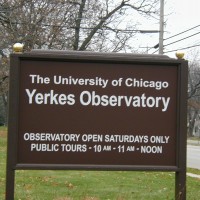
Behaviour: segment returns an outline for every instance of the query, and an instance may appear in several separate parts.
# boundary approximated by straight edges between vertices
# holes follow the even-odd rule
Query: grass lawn
[[[175,173],[171,172],[143,172],[113,171],[65,171],[61,170],[57,171],[51,170],[16,170],[15,193],[15,199],[18,200],[148,200],[174,200]],[[6,161],[6,147],[7,137],[5,128],[0,128],[0,199],[5,199],[5,183]],[[200,179],[187,177],[187,200],[200,200]],[[200,174],[200,170],[188,169],[188,172]]]
[[[190,140],[194,140],[199,141],[200,139],[200,137],[190,137],[186,139]]]

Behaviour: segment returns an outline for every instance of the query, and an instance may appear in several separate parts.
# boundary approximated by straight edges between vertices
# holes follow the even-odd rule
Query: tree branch
[[[110,12],[106,14],[107,15],[100,20],[100,21],[92,30],[84,41],[79,49],[79,50],[84,51],[82,50],[86,50],[87,47],[92,38],[97,31],[101,28],[108,18],[109,18],[115,13],[119,10],[125,5],[124,0],[122,3]]]
[[[6,76],[2,77],[0,81],[0,86],[8,77],[9,76]]]
[[[76,19],[75,26],[75,38],[73,46],[73,49],[76,50],[78,49],[80,34],[80,27],[82,19],[84,7],[85,7],[86,0],[82,0],[82,4],[81,2],[78,14],[78,18]]]

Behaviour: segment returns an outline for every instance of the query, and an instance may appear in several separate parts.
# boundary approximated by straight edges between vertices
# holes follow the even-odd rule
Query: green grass
[[[15,200],[148,200],[174,200],[175,178],[175,173],[171,172],[140,172],[132,171],[134,172],[120,171],[75,171],[61,170],[57,171],[51,170],[16,170],[15,189]],[[5,130],[0,129],[0,199],[5,199],[5,179],[6,147],[6,141],[7,139]],[[200,180],[195,178],[187,177],[187,200],[200,200]],[[200,174],[200,170],[188,169],[188,172],[193,173]]]
[[[6,127],[4,127],[0,126],[0,199],[4,200],[5,184],[6,179],[5,181],[6,164],[6,146],[7,142]]]
[[[191,140],[197,141],[200,140],[200,137],[193,136],[195,137],[189,137],[186,139]]]
[[[5,126],[0,126],[0,131],[7,131],[7,127]]]
[[[189,168],[186,170],[190,173],[191,173],[195,174],[200,175],[200,170],[198,169]]]
[[[89,171],[46,171],[45,173],[40,171],[18,171],[17,174],[17,187],[16,190],[20,191],[16,193],[16,197],[22,199],[41,199],[45,200],[66,198],[67,197],[73,199],[93,199],[112,200],[116,199],[121,200],[128,199],[173,199],[174,195],[173,190],[173,177],[174,175],[170,173],[134,172],[111,172]]]

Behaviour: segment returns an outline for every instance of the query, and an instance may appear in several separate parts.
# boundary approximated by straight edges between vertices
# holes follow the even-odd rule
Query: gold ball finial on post
[[[13,49],[14,53],[22,53],[23,51],[23,47],[25,46],[21,43],[16,43],[13,45]]]
[[[176,52],[176,55],[177,59],[184,59],[184,55],[186,55],[182,52]]]

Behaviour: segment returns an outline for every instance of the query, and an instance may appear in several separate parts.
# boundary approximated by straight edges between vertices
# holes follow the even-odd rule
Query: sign
[[[20,64],[19,111],[18,154],[18,163],[39,164],[65,164],[110,165],[143,165],[176,166],[176,127],[177,121],[176,117],[177,95],[177,78],[178,76],[177,67],[143,64],[129,64],[85,62],[81,62],[63,61],[55,62],[32,60],[22,60]]]
[[[123,170],[159,170],[176,171],[185,170],[186,135],[187,69],[187,61],[171,59],[165,56],[159,56],[124,54],[110,54],[83,52],[49,51],[34,51],[30,53],[11,55],[9,132],[8,145],[8,164],[7,175],[9,180],[9,174],[12,169],[100,169]],[[177,176],[177,191],[182,190],[185,185],[184,181],[178,181],[186,176]]]

